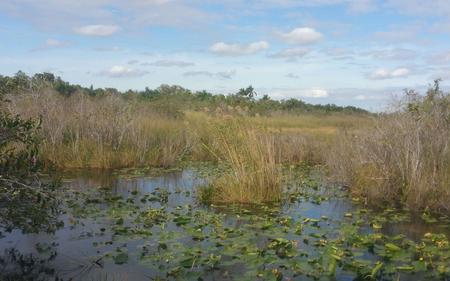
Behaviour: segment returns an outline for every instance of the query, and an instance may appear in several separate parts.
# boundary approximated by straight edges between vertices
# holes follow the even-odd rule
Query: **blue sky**
[[[380,110],[405,88],[414,88],[422,91],[436,78],[442,78],[444,87],[449,86],[450,76],[450,1],[446,0],[250,0],[127,0],[1,0],[0,6],[0,74],[11,75],[20,70],[30,73],[50,71],[73,83],[97,87],[115,87],[122,90],[131,89],[155,88],[162,84],[176,84],[194,90],[206,89],[215,93],[229,93],[252,84],[260,95],[267,94],[277,99],[294,97],[314,103],[335,103],[341,105],[354,105],[373,110]]]

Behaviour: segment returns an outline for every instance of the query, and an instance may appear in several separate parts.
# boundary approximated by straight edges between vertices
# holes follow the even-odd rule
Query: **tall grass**
[[[99,97],[91,97],[84,94],[74,94],[68,98],[49,91],[37,95],[27,94],[8,97],[12,102],[8,105],[11,112],[20,114],[27,117],[35,116],[41,116],[44,140],[42,150],[44,158],[62,168],[111,168],[147,166],[161,166],[165,167],[173,165],[189,150],[190,143],[187,136],[187,130],[183,123],[158,113],[148,105],[140,103],[136,100],[128,100],[116,95],[107,95]]]
[[[61,168],[111,168],[153,166],[167,167],[175,165],[184,159],[220,162],[229,169],[213,183],[213,200],[223,202],[263,202],[280,200],[282,194],[280,164],[307,162],[314,164],[326,163],[332,176],[350,186],[353,194],[364,198],[371,204],[397,204],[416,209],[431,209],[437,212],[450,212],[450,108],[449,94],[442,93],[437,86],[424,97],[410,91],[395,112],[370,117],[356,114],[306,114],[302,115],[276,114],[270,117],[236,115],[241,117],[229,116],[233,110],[209,112],[171,112],[170,106],[144,101],[136,97],[111,94],[92,96],[80,93],[63,96],[48,89],[7,96],[11,102],[0,105],[7,108],[12,114],[21,114],[24,118],[42,116],[42,150],[43,158]]]
[[[8,97],[11,102],[7,104],[9,112],[27,117],[42,117],[43,158],[61,168],[111,168],[153,166],[167,167],[175,165],[182,159],[206,161],[217,160],[205,147],[210,146],[221,136],[219,131],[211,129],[211,125],[223,122],[225,114],[210,114],[206,112],[186,112],[182,116],[178,111],[173,114],[168,111],[161,112],[161,105],[143,101],[132,97],[125,97],[115,94],[107,94],[100,96],[90,96],[79,92],[67,97],[54,92],[50,88],[35,92],[29,92]],[[332,118],[311,114],[306,116],[276,116],[272,118],[260,117],[242,117],[247,123],[266,128],[264,133],[275,139],[275,151],[278,161],[289,163],[305,161],[316,163],[322,161],[322,144],[330,142],[339,126],[348,127],[353,121],[346,121],[341,115],[338,122]],[[356,118],[348,116],[349,120]]]
[[[369,204],[380,205],[387,203],[405,206],[415,210],[421,210],[430,209],[436,212],[449,213],[450,207],[450,96],[441,92],[437,86],[428,92],[427,96],[422,97],[413,92],[409,92],[397,111],[377,118],[369,129],[357,134],[342,134],[333,151],[329,154],[328,163],[332,175],[349,184],[354,195],[365,197]]]
[[[210,150],[228,169],[223,175],[214,180],[212,184],[213,192],[212,201],[217,202],[227,202],[254,203],[279,201],[282,195],[281,178],[281,173],[277,153],[276,140],[272,134],[264,133],[261,129],[256,127],[244,119],[236,119],[232,118],[215,124],[212,130],[215,137]]]

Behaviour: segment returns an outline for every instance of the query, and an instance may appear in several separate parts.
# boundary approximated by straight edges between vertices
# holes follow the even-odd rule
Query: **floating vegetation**
[[[51,272],[65,280],[74,277],[84,280],[100,275],[134,271],[133,280],[253,280],[450,280],[450,249],[448,237],[449,224],[442,218],[419,218],[428,228],[417,236],[411,237],[408,232],[395,231],[394,226],[412,223],[413,219],[408,211],[389,209],[373,211],[347,198],[344,191],[328,191],[308,172],[290,168],[292,181],[281,204],[271,205],[226,204],[204,206],[197,201],[196,186],[205,182],[193,180],[194,173],[185,173],[189,184],[184,187],[169,181],[167,186],[160,186],[161,180],[155,179],[155,184],[144,184],[139,188],[129,182],[140,182],[140,179],[128,179],[121,183],[125,188],[119,192],[117,188],[93,188],[80,191],[66,191],[66,232],[71,237],[68,243],[80,243],[82,251],[89,252],[80,272],[64,275],[64,268],[58,268]],[[43,255],[51,254],[52,260],[63,258],[53,253],[63,244],[57,232],[52,240],[59,239],[58,244],[37,243],[36,250]],[[8,266],[5,259],[1,257],[0,265]],[[443,233],[433,233],[432,229]]]

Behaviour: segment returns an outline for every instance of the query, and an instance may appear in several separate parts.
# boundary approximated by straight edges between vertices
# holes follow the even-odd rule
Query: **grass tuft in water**
[[[276,144],[273,135],[265,133],[262,128],[257,127],[242,119],[235,118],[223,121],[214,125],[213,132],[215,136],[215,141],[210,151],[217,157],[218,161],[226,167],[225,172],[212,181],[212,191],[208,191],[213,202],[255,203],[280,201],[282,196],[282,190],[281,183],[282,173],[277,158]]]

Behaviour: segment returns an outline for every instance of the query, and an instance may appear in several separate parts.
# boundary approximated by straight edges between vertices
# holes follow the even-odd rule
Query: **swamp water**
[[[450,280],[450,249],[448,241],[450,226],[449,218],[434,218],[426,214],[418,218],[411,217],[409,213],[390,209],[374,212],[364,208],[339,188],[326,188],[318,184],[317,177],[309,172],[291,172],[286,184],[288,191],[284,203],[278,206],[203,206],[196,198],[196,187],[207,184],[208,177],[204,171],[194,168],[151,176],[134,176],[92,172],[67,174],[64,181],[64,213],[60,216],[65,225],[54,233],[23,234],[19,231],[6,232],[1,229],[0,242],[0,280]]]

